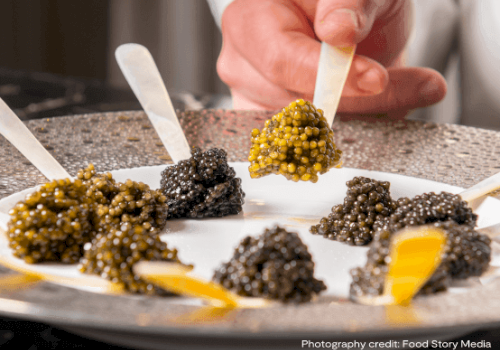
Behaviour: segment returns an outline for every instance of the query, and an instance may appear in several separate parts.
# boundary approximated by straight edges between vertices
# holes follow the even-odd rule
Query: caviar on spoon
[[[317,109],[312,103],[300,99],[293,102],[266,121],[263,130],[253,129],[251,133],[251,139],[252,145],[247,159],[250,163],[249,170],[251,178],[259,178],[271,174],[280,174],[293,181],[310,181],[314,183],[318,181],[318,175],[326,173],[333,167],[340,167],[342,151],[337,148],[333,139],[333,133],[321,109]]]

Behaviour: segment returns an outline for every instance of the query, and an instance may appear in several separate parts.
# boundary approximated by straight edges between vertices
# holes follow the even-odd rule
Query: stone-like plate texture
[[[500,171],[500,132],[449,124],[426,124],[414,121],[395,122],[348,120],[342,121],[338,117],[333,124],[336,144],[344,151],[344,166],[348,167],[396,173],[433,180],[463,187],[468,187],[493,174]],[[170,158],[145,114],[141,112],[113,113],[72,116],[27,121],[27,125],[39,140],[72,175],[89,163],[93,163],[99,172],[140,166],[169,164]],[[221,147],[228,151],[230,161],[246,161],[251,128],[261,128],[263,123],[273,113],[257,112],[240,112],[216,110],[178,112],[181,122],[190,145],[204,148]],[[0,136],[0,198],[45,181],[44,177],[6,140]]]
[[[500,283],[496,281],[468,293],[456,295],[445,293],[415,300],[413,315],[397,313],[390,316],[384,307],[371,307],[353,304],[349,301],[321,298],[316,302],[298,306],[283,306],[271,309],[235,311],[221,322],[183,325],[176,317],[195,308],[187,305],[172,305],[169,300],[153,297],[113,296],[88,293],[51,284],[43,283],[29,289],[0,293],[0,313],[69,326],[110,329],[122,332],[155,334],[160,337],[175,333],[179,336],[189,335],[234,336],[240,335],[249,336],[257,332],[260,338],[280,334],[296,339],[306,336],[328,335],[350,339],[360,332],[374,335],[395,334],[403,327],[428,334],[431,327],[445,328],[473,325],[491,325],[500,323]],[[500,171],[500,132],[455,125],[426,124],[414,121],[396,122],[377,120],[368,122],[344,117],[336,120],[333,125],[336,143],[344,152],[344,166],[348,167],[396,173],[433,180],[463,187],[468,187],[493,174]],[[101,114],[72,116],[28,121],[27,125],[41,142],[72,175],[92,162],[99,172],[143,166],[168,164],[170,159],[145,114],[141,112],[120,112]],[[190,144],[204,148],[221,147],[228,151],[230,161],[246,161],[251,128],[260,128],[273,113],[204,110],[179,112],[180,121]],[[43,177],[16,149],[0,136],[0,198],[46,181]]]

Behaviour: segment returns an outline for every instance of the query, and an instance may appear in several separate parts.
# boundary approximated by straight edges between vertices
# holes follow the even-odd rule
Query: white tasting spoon
[[[500,190],[500,172],[485,179],[460,193],[461,198],[469,203],[474,200],[495,191]]]
[[[166,88],[152,56],[148,49],[138,44],[130,43],[121,45],[116,49],[115,54],[118,63],[126,79],[157,132],[158,135],[175,164],[181,160],[191,158],[191,151],[180,124]]]
[[[29,130],[26,126],[8,106],[1,98],[0,100],[0,133],[8,140],[49,180],[71,178],[67,172],[52,156],[42,145]]]
[[[323,42],[321,46],[320,58],[316,80],[313,103],[316,108],[322,109],[329,126],[332,125],[346,80],[350,69],[356,46],[342,47],[333,47]]]

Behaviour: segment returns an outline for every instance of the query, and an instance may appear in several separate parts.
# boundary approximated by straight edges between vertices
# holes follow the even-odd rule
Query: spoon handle
[[[8,140],[49,180],[71,178],[71,177],[66,171],[39,142],[29,130],[26,126],[8,106],[1,98],[0,100],[0,133]]]
[[[470,202],[475,199],[488,194],[492,192],[500,189],[500,172],[487,178],[473,186],[467,189],[460,193],[461,198],[466,201]]]
[[[141,45],[130,43],[118,47],[115,54],[118,63],[125,77],[157,132],[157,133],[175,164],[181,160],[191,158],[190,148],[183,132],[163,81],[153,58],[148,49]]]
[[[316,81],[313,104],[317,108],[323,109],[325,118],[326,118],[329,126],[331,126],[333,122],[338,106],[343,88],[347,78],[356,47],[357,46],[342,47],[344,48],[333,47],[323,42],[321,48],[319,64]]]

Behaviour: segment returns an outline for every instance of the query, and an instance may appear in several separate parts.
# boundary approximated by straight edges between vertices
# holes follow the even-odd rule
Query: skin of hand
[[[411,31],[412,11],[412,0],[236,0],[225,9],[222,19],[223,46],[217,64],[217,71],[222,80],[230,87],[235,109],[254,109],[277,110],[299,98],[312,101],[322,40],[333,46],[346,46],[358,44],[338,109],[339,113],[372,115],[383,114],[395,119],[401,119],[412,109],[431,105],[443,99],[446,93],[446,82],[438,72],[427,68],[405,67],[401,64],[405,47]]]

